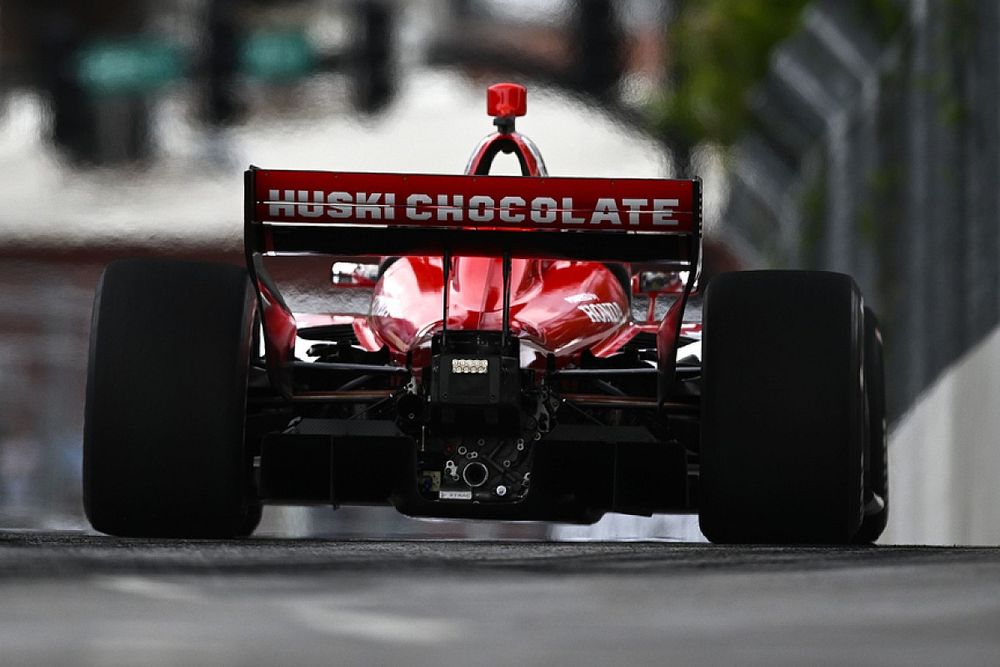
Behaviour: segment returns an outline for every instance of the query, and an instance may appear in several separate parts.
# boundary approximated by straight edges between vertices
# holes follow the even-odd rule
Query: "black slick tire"
[[[83,484],[85,511],[94,529],[112,535],[138,537],[228,538],[249,535],[260,519],[260,505],[250,488],[251,463],[244,446],[246,392],[256,300],[245,270],[239,267],[158,260],[121,260],[108,265],[97,288],[92,323],[84,434]]]
[[[699,511],[701,530],[713,543],[779,543],[850,544],[861,523],[866,419],[862,381],[864,329],[861,293],[850,277],[836,273],[797,271],[758,271],[723,274],[715,278],[707,290],[704,313]]]

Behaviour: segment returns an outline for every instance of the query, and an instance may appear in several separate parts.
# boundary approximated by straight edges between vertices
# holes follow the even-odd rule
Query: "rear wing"
[[[447,285],[450,256],[502,256],[504,270],[502,335],[508,335],[510,257],[617,262],[654,262],[663,270],[685,271],[686,285],[657,328],[659,394],[661,403],[674,374],[675,354],[685,303],[697,278],[701,246],[702,216],[701,182],[697,180],[561,178],[543,176],[435,175],[268,170],[252,167],[245,172],[245,246],[248,269],[260,299],[268,368],[274,384],[287,396],[291,396],[291,380],[286,368],[292,360],[296,331],[295,319],[263,267],[262,256],[320,254],[336,256],[442,256]],[[443,290],[443,337],[447,331],[448,291]]]
[[[701,242],[701,185],[699,180],[617,179],[402,174],[267,170],[250,167],[245,176],[247,253],[284,254],[318,253],[343,256],[430,255],[510,256],[621,262],[664,262],[682,271],[696,266]]]

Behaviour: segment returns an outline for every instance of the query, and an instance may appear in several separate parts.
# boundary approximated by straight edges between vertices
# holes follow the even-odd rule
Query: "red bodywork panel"
[[[538,352],[537,358],[526,361],[540,361],[548,351],[563,358],[596,346],[630,326],[628,297],[618,279],[601,263],[513,259],[511,270],[510,331],[524,342],[526,352]],[[388,268],[376,287],[369,323],[371,329],[397,353],[405,353],[430,343],[431,334],[441,331],[443,274],[441,258],[414,257],[399,259]],[[452,259],[449,281],[448,330],[500,330],[502,319],[502,260],[497,258],[457,257]]]

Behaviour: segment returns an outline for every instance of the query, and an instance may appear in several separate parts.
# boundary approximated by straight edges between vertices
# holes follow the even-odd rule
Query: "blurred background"
[[[0,10],[0,526],[83,527],[79,478],[85,373],[92,293],[103,264],[120,256],[157,255],[240,263],[242,247],[242,171],[248,164],[284,168],[460,173],[475,143],[492,129],[484,106],[486,85],[505,79],[529,85],[529,112],[518,128],[538,142],[552,175],[652,177],[699,176],[706,182],[706,275],[738,268],[818,268],[852,273],[882,320],[887,354],[892,503],[886,542],[1000,543],[1000,333],[1000,168],[1000,7],[991,0],[342,0],[5,0]],[[573,539],[649,537],[700,539],[694,520],[611,517],[590,528],[414,521],[380,509],[271,509],[261,530],[279,535],[410,535]]]

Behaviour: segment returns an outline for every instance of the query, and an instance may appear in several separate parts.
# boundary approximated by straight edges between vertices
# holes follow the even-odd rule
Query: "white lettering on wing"
[[[293,217],[295,213],[295,208],[293,204],[295,201],[295,195],[293,190],[284,190],[284,197],[281,197],[281,192],[276,189],[270,189],[268,197],[271,203],[269,204],[268,213],[270,217]],[[283,202],[289,203],[276,203],[279,199]]]
[[[661,226],[668,225],[673,226],[679,224],[675,218],[673,209],[679,205],[679,199],[653,199],[652,225]]]
[[[590,220],[590,224],[600,224],[609,223],[617,225],[621,225],[621,220],[617,205],[613,198],[599,198]]]
[[[406,215],[407,219],[418,222],[431,219],[431,212],[427,210],[422,210],[418,212],[418,206],[424,207],[430,205],[432,202],[431,196],[425,194],[415,193],[408,196],[406,202]]]
[[[304,205],[300,204],[297,208],[297,215],[304,217],[315,218],[323,215],[326,201],[325,192],[316,190],[311,192],[312,198],[312,202],[316,205]],[[298,190],[298,202],[310,202],[310,191],[304,190]]]
[[[493,196],[481,194],[474,195],[433,193],[412,193],[399,203],[398,213],[405,221],[422,222],[491,224],[495,223],[549,225],[557,222],[565,226],[588,224],[598,228],[626,225],[635,227],[643,224],[657,226],[678,226],[680,222],[677,217],[678,198],[661,198],[649,199],[638,197],[598,197],[592,207],[577,208],[573,197],[536,196],[529,199],[515,195],[505,195],[498,200]],[[267,202],[269,216],[275,220],[326,216],[334,220],[377,221],[391,221],[397,218],[397,194],[393,192],[354,192],[313,190],[269,189]]]
[[[538,197],[532,200],[530,218],[533,223],[540,224],[549,224],[556,220],[556,213],[557,203],[554,198],[546,197]]]

